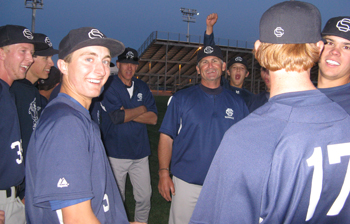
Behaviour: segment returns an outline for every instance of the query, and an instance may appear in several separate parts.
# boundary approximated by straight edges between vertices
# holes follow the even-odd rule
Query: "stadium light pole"
[[[189,24],[190,22],[195,23],[196,21],[197,20],[193,17],[196,15],[200,15],[199,14],[196,9],[180,8],[180,10],[183,15],[183,17],[182,17],[184,22],[187,22],[188,27],[187,28],[187,42],[189,42]]]
[[[34,34],[35,30],[35,23],[36,13],[36,9],[42,9],[43,7],[43,0],[25,0],[25,7],[27,8],[31,8],[32,10],[32,25],[31,30]]]

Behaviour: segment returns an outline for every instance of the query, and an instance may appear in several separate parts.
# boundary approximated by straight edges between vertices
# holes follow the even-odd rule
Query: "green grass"
[[[168,202],[159,194],[158,189],[158,179],[159,181],[158,172],[158,157],[157,150],[159,138],[159,133],[158,131],[162,122],[167,107],[167,103],[169,98],[168,96],[155,96],[158,112],[158,120],[157,125],[148,125],[148,132],[152,154],[149,158],[150,163],[151,181],[152,188],[151,209],[149,217],[149,224],[164,224],[168,223],[169,214],[170,206],[170,202]],[[135,202],[133,198],[132,187],[128,177],[127,179],[126,188],[126,198],[125,205],[129,219],[130,221],[134,221],[134,216]]]

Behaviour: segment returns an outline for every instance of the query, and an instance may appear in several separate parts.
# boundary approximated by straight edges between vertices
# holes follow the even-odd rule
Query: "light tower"
[[[183,15],[183,21],[187,22],[188,27],[187,30],[187,42],[189,42],[189,24],[190,22],[195,23],[196,21],[197,20],[193,17],[196,15],[200,15],[199,14],[196,9],[190,9],[184,8],[180,8],[180,10]]]
[[[32,10],[32,25],[31,30],[34,34],[35,30],[35,21],[36,13],[36,9],[42,9],[43,7],[43,0],[25,0],[25,7],[27,8],[31,8]]]

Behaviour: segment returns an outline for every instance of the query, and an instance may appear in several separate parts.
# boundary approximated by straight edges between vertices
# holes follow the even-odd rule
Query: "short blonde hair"
[[[298,72],[305,71],[312,68],[319,59],[320,54],[319,49],[315,43],[295,44],[281,44],[261,43],[258,49],[253,51],[254,54],[260,65],[271,71],[275,71],[283,69],[287,71],[294,71]]]

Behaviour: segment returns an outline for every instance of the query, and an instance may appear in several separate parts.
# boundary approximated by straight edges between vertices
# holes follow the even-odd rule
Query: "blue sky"
[[[44,0],[44,6],[42,10],[37,10],[35,28],[35,32],[44,33],[49,36],[55,48],[58,48],[59,43],[64,36],[72,29],[85,26],[91,26],[97,28],[109,37],[122,41],[126,47],[130,47],[138,49],[150,34],[152,31],[160,31],[187,34],[187,23],[182,21],[181,7],[195,9],[200,13],[196,18],[196,23],[190,23],[190,34],[195,35],[203,35],[206,26],[205,21],[207,15],[214,12],[218,13],[219,17],[218,21],[214,28],[215,37],[238,40],[251,41],[257,40],[259,36],[258,30],[260,17],[268,8],[277,3],[282,2],[277,0],[220,0],[216,1],[210,0],[123,0]],[[32,10],[25,7],[23,0],[2,0],[0,8],[0,25],[13,24],[25,26],[31,30]],[[311,3],[318,7],[322,16],[322,25],[324,25],[329,18],[337,16],[349,15],[349,8],[350,4],[349,0],[336,0],[332,1],[316,0],[307,0]]]

